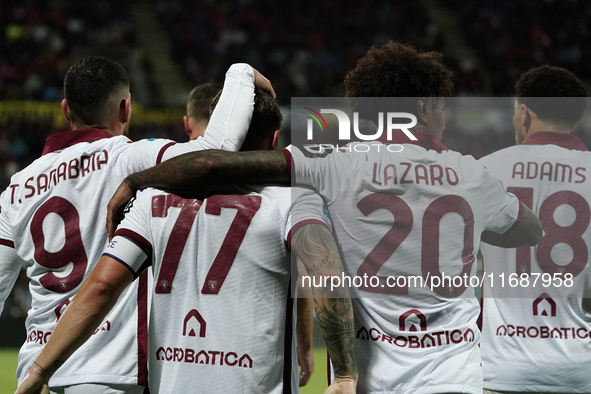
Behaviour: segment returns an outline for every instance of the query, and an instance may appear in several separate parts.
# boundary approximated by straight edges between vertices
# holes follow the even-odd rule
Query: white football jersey
[[[482,248],[485,272],[494,274],[493,283],[484,287],[482,352],[485,387],[492,390],[505,391],[589,393],[591,389],[591,341],[591,303],[585,311],[583,297],[590,298],[591,282],[591,269],[589,262],[591,243],[590,213],[591,189],[587,181],[591,154],[575,135],[552,132],[538,132],[527,137],[522,144],[501,150],[481,159],[481,163],[500,178],[509,191],[516,195],[539,216],[545,234],[539,246],[505,249],[483,244]],[[504,287],[498,278],[503,274],[505,278]],[[520,277],[510,283],[509,276]]]
[[[10,187],[2,194],[0,226],[0,270],[2,305],[21,266],[26,268],[32,297],[32,305],[26,321],[27,339],[20,351],[17,375],[19,382],[23,380],[30,366],[48,340],[58,320],[86,277],[95,266],[107,242],[105,222],[107,204],[117,188],[126,176],[153,166],[162,160],[192,150],[215,148],[239,149],[248,128],[254,103],[254,74],[250,65],[241,64],[232,66],[228,72],[222,97],[205,136],[184,144],[177,144],[168,140],[144,140],[134,143],[124,136],[113,137],[107,132],[96,129],[87,129],[64,132],[49,137],[44,147],[43,156],[12,177]],[[127,289],[96,332],[52,377],[50,385],[54,387],[85,383],[102,383],[147,385],[147,357],[148,279],[146,275]]]
[[[140,193],[118,229],[114,238],[104,253],[125,264],[136,277],[146,268],[146,262],[153,264],[154,284],[149,330],[150,344],[150,390],[155,393],[176,393],[189,389],[199,393],[296,393],[298,385],[296,356],[294,350],[293,300],[290,289],[291,258],[288,248],[292,232],[306,223],[318,223],[330,228],[330,220],[323,213],[322,198],[305,189],[293,189],[295,203],[292,207],[292,189],[276,187],[233,187],[225,191],[241,194],[213,194],[204,200],[183,198],[152,189]]]
[[[472,288],[460,284],[428,287],[443,275],[449,278],[476,274],[475,260],[482,231],[486,229],[503,233],[518,220],[521,205],[517,198],[505,192],[499,181],[472,157],[448,150],[432,134],[416,133],[417,143],[408,143],[408,139],[401,131],[392,136],[403,147],[372,142],[367,144],[354,143],[323,158],[307,158],[300,150],[284,151],[289,160],[292,155],[296,183],[315,188],[324,199],[333,221],[335,236],[339,244],[347,274],[353,278],[353,300],[356,333],[355,348],[359,374],[358,391],[365,393],[434,393],[449,392],[482,393],[482,372],[480,364],[478,318],[479,306]]]

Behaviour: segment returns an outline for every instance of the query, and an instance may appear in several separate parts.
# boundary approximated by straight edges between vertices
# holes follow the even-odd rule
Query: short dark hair
[[[73,65],[67,72],[64,82],[64,93],[71,120],[75,121],[79,120],[88,125],[95,124],[103,120],[108,114],[109,100],[122,89],[129,89],[129,79],[125,70],[120,64],[110,59],[99,56],[90,56]]]
[[[260,142],[271,136],[273,132],[280,129],[283,118],[279,107],[276,101],[268,93],[257,87],[255,91],[254,107],[251,122],[245,139],[241,149],[243,151],[260,149]],[[211,100],[210,111],[210,117],[218,103],[222,92],[221,91]]]
[[[391,41],[380,47],[372,46],[362,58],[358,60],[354,68],[346,76],[344,82],[346,97],[405,97],[411,100],[396,100],[396,104],[400,110],[416,112],[416,97],[447,97],[451,95],[453,90],[453,73],[442,64],[442,55],[437,52],[427,52],[421,53],[411,46]]]
[[[223,87],[219,84],[214,82],[207,82],[197,86],[190,92],[187,104],[187,114],[188,116],[197,120],[209,120],[209,110],[211,101]]]
[[[531,109],[538,117],[542,121],[555,124],[564,124],[572,128],[581,118],[585,110],[587,93],[583,84],[576,75],[564,68],[544,65],[539,67],[533,68],[521,75],[515,86],[517,101]]]

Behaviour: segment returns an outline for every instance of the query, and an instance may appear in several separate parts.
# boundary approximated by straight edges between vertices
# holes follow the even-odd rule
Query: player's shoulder
[[[479,159],[479,163],[480,162],[486,165],[485,163],[495,163],[501,161],[507,160],[509,158],[515,158],[524,153],[528,148],[524,146],[520,145],[515,145],[513,146],[507,147],[494,152],[488,154]]]

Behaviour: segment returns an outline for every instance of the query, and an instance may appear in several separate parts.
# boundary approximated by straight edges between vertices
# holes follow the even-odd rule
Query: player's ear
[[[130,120],[132,111],[131,106],[131,96],[129,95],[126,99],[122,100],[121,101],[119,105],[119,119],[121,123],[125,124],[129,122]]]
[[[61,103],[61,109],[64,116],[68,123],[70,123],[70,118],[69,116],[67,104],[65,99],[63,99]]]
[[[522,125],[525,129],[527,134],[531,125],[532,119],[532,113],[530,109],[524,104],[521,104],[522,108]]]
[[[184,116],[183,117],[184,127],[186,132],[189,137],[191,137],[192,130],[190,122],[191,122],[191,118],[186,115]]]
[[[417,110],[417,122],[420,124],[426,124],[427,122],[427,107],[428,109],[427,101],[426,97],[422,97],[418,99],[416,108]]]
[[[275,150],[277,146],[278,142],[279,134],[280,134],[280,130],[276,130],[273,135],[272,144],[272,150]]]

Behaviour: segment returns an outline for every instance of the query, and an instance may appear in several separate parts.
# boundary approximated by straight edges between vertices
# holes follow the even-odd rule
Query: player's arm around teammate
[[[286,155],[292,156],[288,152],[256,151],[235,153],[216,150],[211,150],[203,152],[192,152],[175,158],[148,170],[128,176],[117,190],[107,207],[107,230],[111,238],[118,223],[116,219],[120,211],[135,194],[139,190],[149,187],[156,187],[161,189],[178,193],[196,191],[203,189],[221,181],[231,183],[246,179],[253,183],[276,183],[289,186],[291,178],[291,164]],[[542,235],[542,228],[539,220],[535,214],[521,203],[522,209],[519,222],[505,233],[499,234],[488,230],[483,233],[483,242],[504,247],[512,247],[536,245],[540,242]]]
[[[39,393],[52,375],[78,347],[89,338],[115,303],[123,291],[134,279],[130,271],[124,265],[104,254],[62,317],[41,354],[31,366],[27,377],[15,392],[19,394]],[[338,288],[332,295],[327,289],[314,289],[314,294],[318,319],[334,365],[336,378],[333,384],[327,389],[326,393],[354,393],[357,376],[353,352],[353,312],[347,289]],[[336,245],[332,236],[323,226],[310,224],[298,229],[292,239],[292,248],[304,263],[310,275],[339,275],[343,269]],[[318,264],[322,261],[327,263]]]

